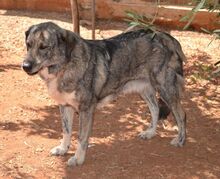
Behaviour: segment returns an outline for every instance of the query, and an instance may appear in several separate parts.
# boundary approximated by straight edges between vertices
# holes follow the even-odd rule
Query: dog
[[[22,64],[23,70],[29,75],[39,74],[46,84],[48,89],[49,94],[59,105],[62,121],[63,137],[61,144],[51,150],[51,155],[63,155],[68,151],[71,141],[72,121],[75,113],[79,113],[79,127],[77,148],[74,156],[68,160],[68,166],[76,166],[84,163],[88,145],[88,141],[92,131],[94,109],[101,107],[121,94],[132,93],[138,93],[147,104],[151,114],[152,120],[150,126],[139,134],[139,138],[150,139],[156,134],[157,121],[161,118],[166,118],[171,111],[177,123],[178,129],[178,134],[170,143],[175,146],[183,146],[186,138],[186,115],[181,104],[181,95],[184,88],[183,63],[186,58],[178,41],[170,35],[164,32],[147,30],[141,29],[124,33],[108,39],[100,40],[86,40],[71,31],[66,30],[51,22],[46,22],[40,24],[31,26],[25,33],[26,39],[27,54]]]

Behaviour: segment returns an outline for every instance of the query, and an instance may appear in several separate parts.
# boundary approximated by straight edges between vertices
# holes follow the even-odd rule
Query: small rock
[[[38,148],[34,151],[39,152],[43,152],[44,149],[42,148]]]

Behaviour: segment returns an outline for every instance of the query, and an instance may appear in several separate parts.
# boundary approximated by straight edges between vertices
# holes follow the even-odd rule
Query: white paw
[[[77,166],[78,165],[76,156],[74,156],[70,158],[67,163],[68,166]]]
[[[60,146],[57,146],[52,149],[51,148],[50,154],[53,155],[64,155],[68,150],[69,149],[62,146],[58,145]]]
[[[146,130],[141,132],[138,136],[142,139],[151,139],[154,135],[155,137],[156,133],[154,129],[148,129]]]
[[[84,157],[80,159],[75,156],[77,155],[75,155],[69,159],[67,163],[68,166],[73,166],[82,165],[84,163],[85,157]]]
[[[184,140],[182,143],[178,136],[173,139],[172,140],[170,143],[172,145],[178,147],[182,147],[184,143]]]

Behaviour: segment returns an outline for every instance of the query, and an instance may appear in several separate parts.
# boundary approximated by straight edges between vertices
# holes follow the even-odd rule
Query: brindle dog
[[[27,54],[22,66],[25,72],[30,75],[39,74],[46,84],[50,95],[60,106],[63,131],[63,138],[61,144],[51,150],[51,154],[56,155],[64,155],[68,150],[71,142],[72,120],[75,112],[79,112],[79,133],[77,149],[74,156],[69,159],[68,165],[80,165],[84,162],[88,145],[88,140],[92,130],[93,118],[94,110],[115,98],[120,94],[133,92],[139,94],[148,105],[152,117],[152,121],[148,129],[140,133],[139,137],[150,139],[156,134],[156,127],[159,119],[167,116],[170,110],[176,120],[179,131],[177,136],[170,143],[175,146],[183,146],[186,134],[185,124],[186,116],[180,101],[181,93],[184,85],[183,78],[183,61],[185,57],[178,41],[168,34],[161,32],[153,32],[150,30],[140,30],[128,32],[105,40],[85,40],[72,32],[61,28],[52,22],[47,22],[31,26],[26,33],[26,38]],[[158,94],[160,98],[158,103],[157,96]]]

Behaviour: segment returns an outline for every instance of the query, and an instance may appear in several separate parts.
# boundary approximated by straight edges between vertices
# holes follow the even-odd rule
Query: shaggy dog
[[[149,108],[152,118],[152,122],[148,129],[140,133],[139,137],[150,139],[156,134],[156,127],[159,118],[166,117],[171,111],[176,121],[179,130],[177,135],[170,143],[175,146],[183,146],[186,134],[185,123],[186,116],[184,111],[180,102],[180,98],[183,87],[183,69],[182,65],[185,58],[180,45],[178,41],[168,34],[161,32],[154,32],[150,30],[140,30],[128,32],[105,40],[85,40],[72,32],[61,28],[54,23],[49,22],[31,26],[26,33],[26,38],[27,54],[22,66],[25,72],[29,75],[39,74],[46,84],[48,88],[49,95],[60,105],[63,133],[63,138],[61,144],[50,151],[54,155],[64,155],[68,150],[71,142],[72,120],[75,112],[79,112],[79,135],[77,148],[74,156],[69,159],[68,165],[80,165],[84,162],[88,145],[88,140],[92,130],[93,118],[94,110],[115,98],[122,93],[138,93],[147,104]],[[157,96],[158,94],[160,98],[158,103]]]

